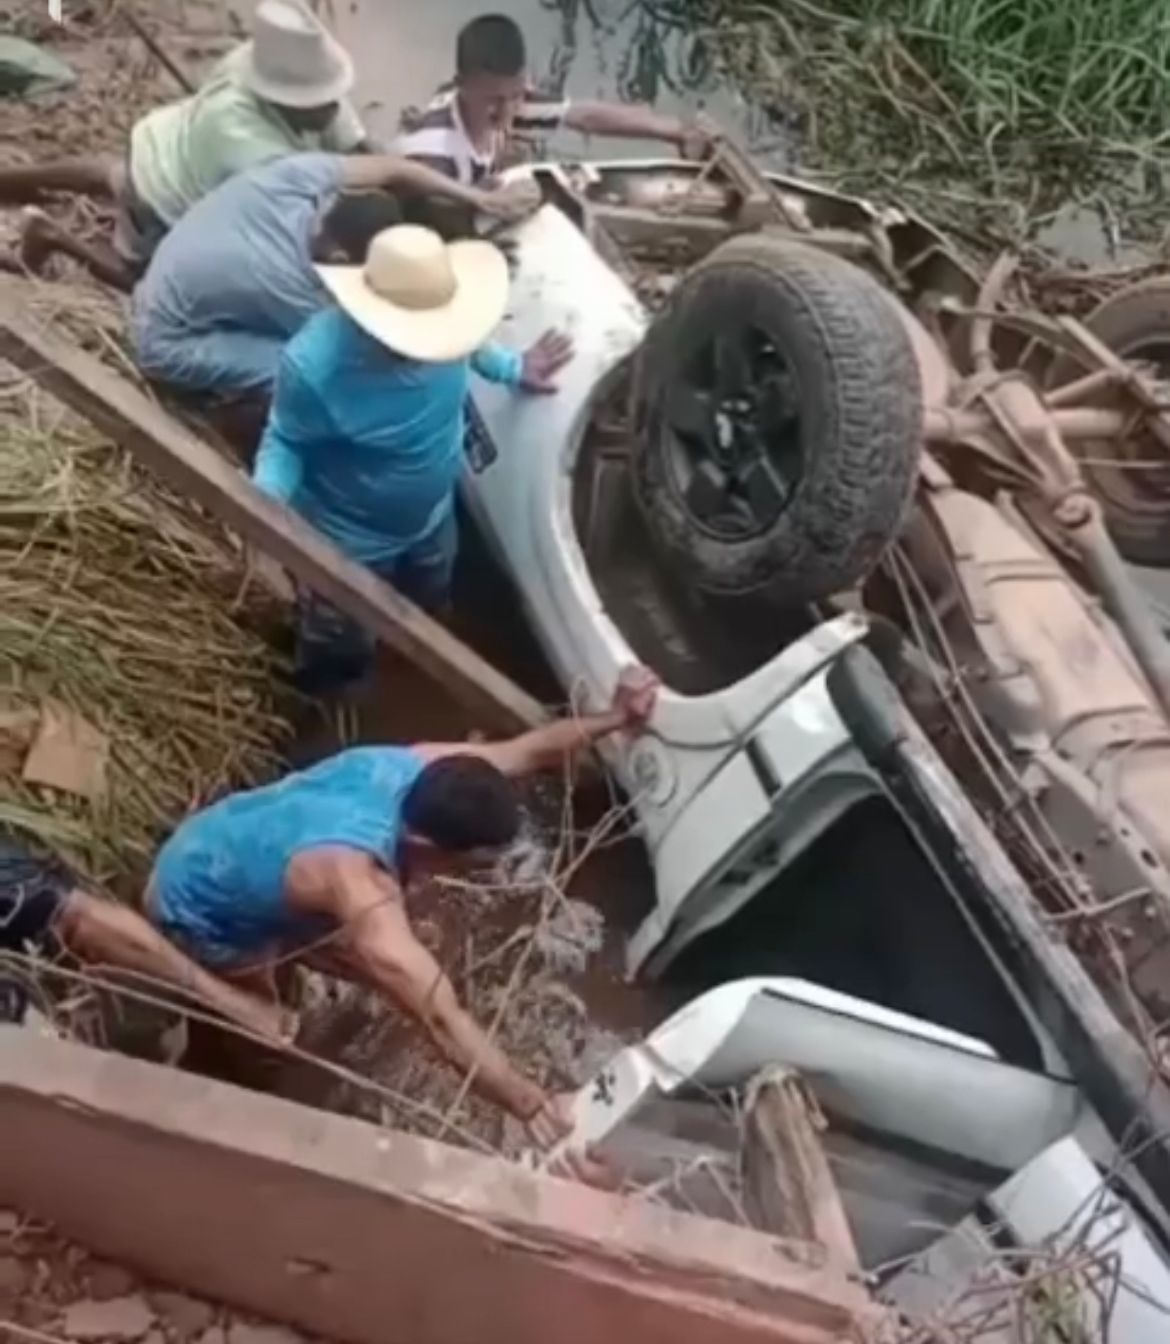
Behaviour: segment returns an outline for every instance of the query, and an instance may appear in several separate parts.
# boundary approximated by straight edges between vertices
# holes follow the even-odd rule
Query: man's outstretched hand
[[[694,162],[702,161],[709,157],[722,135],[720,129],[706,117],[699,115],[692,124],[686,126],[679,140],[679,151],[682,158]]]
[[[561,1093],[548,1097],[540,1109],[527,1122],[530,1135],[541,1150],[547,1152],[572,1132],[573,1093]],[[567,1149],[545,1167],[550,1174],[577,1180],[600,1189],[616,1189],[620,1184],[620,1176],[602,1160],[585,1151]]]
[[[540,189],[531,179],[497,185],[491,185],[478,191],[476,204],[481,213],[504,223],[517,223],[532,215],[541,205]]]
[[[571,338],[562,332],[551,330],[544,333],[523,356],[523,364],[520,385],[528,393],[548,395],[556,391],[556,376],[573,358],[574,348]]]
[[[661,683],[656,674],[646,667],[636,666],[625,669],[620,675],[614,693],[612,705],[613,711],[621,716],[623,728],[634,735],[643,731],[653,713]]]

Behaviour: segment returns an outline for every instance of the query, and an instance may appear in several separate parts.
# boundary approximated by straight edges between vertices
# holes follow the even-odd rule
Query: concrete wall
[[[882,1321],[862,1290],[780,1242],[724,1224],[686,1217],[523,1171],[510,1164],[121,1057],[0,1027],[0,1203],[48,1219],[85,1245],[156,1278],[334,1339],[362,1344],[605,1344],[627,1339],[642,1344],[824,1344],[869,1335]]]

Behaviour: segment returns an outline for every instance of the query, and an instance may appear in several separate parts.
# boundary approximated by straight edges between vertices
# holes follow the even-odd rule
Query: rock
[[[211,1328],[215,1318],[215,1310],[208,1304],[178,1292],[159,1292],[150,1294],[149,1301],[165,1324],[169,1324],[182,1339],[188,1341],[204,1334],[212,1334]],[[220,1344],[220,1341],[208,1341],[208,1344]]]
[[[228,1344],[305,1344],[304,1337],[292,1330],[278,1326],[268,1326],[252,1325],[237,1321],[228,1329]]]
[[[142,1339],[156,1324],[156,1317],[144,1300],[139,1295],[102,1302],[89,1300],[76,1303],[68,1308],[63,1319],[61,1329],[64,1334],[74,1340],[99,1340],[136,1341]]]
[[[88,1275],[88,1291],[91,1298],[98,1302],[105,1302],[115,1299],[128,1297],[134,1292],[136,1281],[131,1274],[119,1266],[99,1261],[94,1263]]]
[[[0,1303],[9,1300],[13,1302],[19,1301],[26,1289],[30,1275],[28,1267],[21,1261],[12,1256],[0,1256]]]
[[[30,42],[11,36],[0,37],[0,96],[23,96],[46,92],[67,87],[75,82],[76,76],[71,67],[53,53]]]
[[[20,1229],[22,1220],[20,1215],[12,1210],[0,1209],[0,1236],[14,1236]]]

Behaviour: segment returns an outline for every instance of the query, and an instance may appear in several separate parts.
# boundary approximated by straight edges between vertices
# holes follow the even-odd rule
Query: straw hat
[[[372,239],[365,266],[318,266],[317,272],[343,309],[369,334],[395,352],[417,361],[441,363],[465,358],[483,344],[504,317],[509,283],[506,259],[494,245],[483,241],[462,241],[446,244],[433,230],[411,225],[400,225],[382,231]]]
[[[240,76],[245,86],[260,97],[279,106],[294,108],[314,108],[337,102],[349,92],[354,82],[353,63],[348,53],[297,0],[261,0],[255,11],[252,40],[243,45]]]

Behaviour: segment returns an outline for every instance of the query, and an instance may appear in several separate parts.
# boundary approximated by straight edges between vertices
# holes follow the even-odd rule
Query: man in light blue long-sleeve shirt
[[[553,376],[572,354],[568,339],[549,332],[524,355],[481,344],[502,315],[508,284],[504,258],[486,243],[458,243],[446,248],[436,234],[409,226],[385,231],[374,243],[365,274],[375,271],[374,254],[380,247],[384,265],[381,280],[354,287],[362,268],[322,268],[323,279],[345,281],[332,287],[342,306],[316,315],[287,346],[280,364],[272,409],[254,469],[255,483],[266,493],[291,505],[351,558],[368,566],[423,608],[437,612],[447,605],[456,550],[454,498],[462,463],[465,407],[472,371],[494,382],[537,393],[553,391]],[[303,689],[317,694],[362,675],[373,649],[361,629],[322,599],[302,594],[298,672]],[[447,271],[469,257],[485,265],[458,279]],[[420,286],[433,281],[435,304],[422,303]],[[404,285],[405,306],[394,303],[395,284]]]

